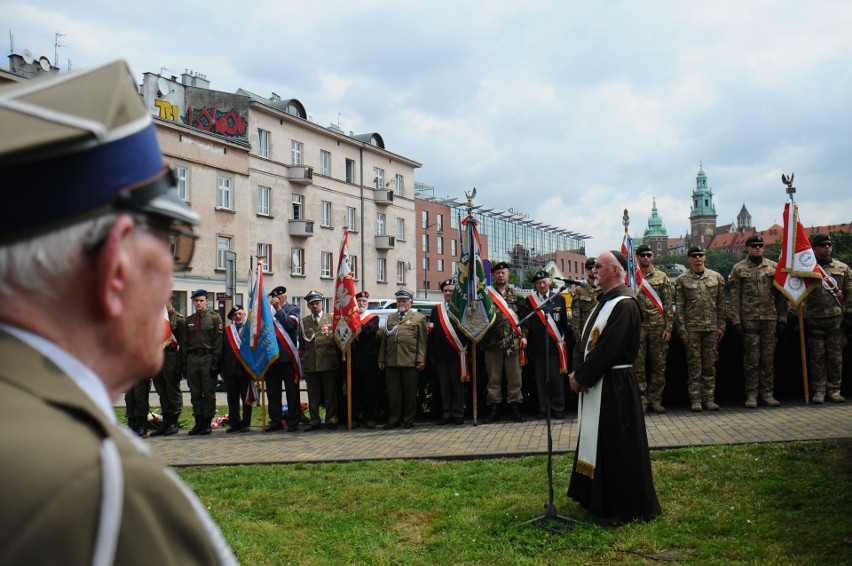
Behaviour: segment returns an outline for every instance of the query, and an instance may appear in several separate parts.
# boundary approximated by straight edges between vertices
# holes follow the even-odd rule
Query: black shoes
[[[482,421],[486,424],[490,424],[498,420],[499,420],[499,405],[491,405],[489,409],[489,413]]]
[[[517,422],[526,422],[526,420],[520,412],[520,410],[517,404],[509,405],[510,413],[510,417],[512,421]]]
[[[284,427],[283,427],[282,423],[278,422],[273,422],[268,426],[267,427],[265,432],[272,432],[276,431],[283,430]]]

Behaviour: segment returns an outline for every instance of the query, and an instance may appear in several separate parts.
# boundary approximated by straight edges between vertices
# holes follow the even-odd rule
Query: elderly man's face
[[[368,309],[367,308],[369,304],[369,299],[366,297],[358,297],[356,300],[358,306],[359,312],[363,312]]]
[[[619,269],[618,263],[614,256],[608,252],[599,255],[594,266],[593,270],[598,280],[601,287],[608,290],[618,285],[621,281],[621,273]]]
[[[245,310],[239,308],[233,315],[233,323],[240,325],[244,324],[247,316]]]
[[[508,269],[498,269],[493,271],[492,272],[492,277],[496,285],[502,286],[508,283],[509,271]]]
[[[549,292],[551,284],[551,278],[545,278],[534,282],[534,285],[538,293],[543,296]]]
[[[412,300],[404,297],[399,297],[396,301],[398,311],[403,312],[408,312],[410,309],[412,304]]]
[[[446,285],[442,290],[442,294],[445,302],[449,302],[452,296],[454,289],[454,285]]]
[[[322,311],[322,300],[315,300],[308,304],[309,309],[313,315],[318,316]]]

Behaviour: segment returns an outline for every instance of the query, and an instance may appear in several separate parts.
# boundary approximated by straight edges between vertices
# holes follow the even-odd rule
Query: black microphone
[[[587,282],[583,280],[578,280],[569,278],[559,277],[552,277],[557,280],[562,281],[567,284],[574,285],[583,286],[587,286]]]

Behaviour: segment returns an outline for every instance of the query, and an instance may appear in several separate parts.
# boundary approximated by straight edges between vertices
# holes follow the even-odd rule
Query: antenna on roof
[[[55,44],[54,42],[55,52],[54,61],[56,64],[58,70],[59,61],[58,52],[60,47],[64,47],[67,45],[59,43],[61,37],[63,37],[68,34],[63,34],[57,31],[55,34]]]

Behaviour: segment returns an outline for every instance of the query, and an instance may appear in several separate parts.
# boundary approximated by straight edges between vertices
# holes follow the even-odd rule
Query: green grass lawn
[[[460,461],[384,461],[337,464],[304,464],[180,469],[179,473],[201,497],[244,565],[298,564],[590,564],[664,562],[727,564],[851,564],[852,556],[852,440],[822,442],[690,448],[652,452],[655,483],[664,513],[656,520],[609,530],[600,526],[565,494],[573,455],[554,458],[555,505],[561,514],[582,521],[572,530],[556,535],[523,522],[541,514],[547,497],[546,457]]]

